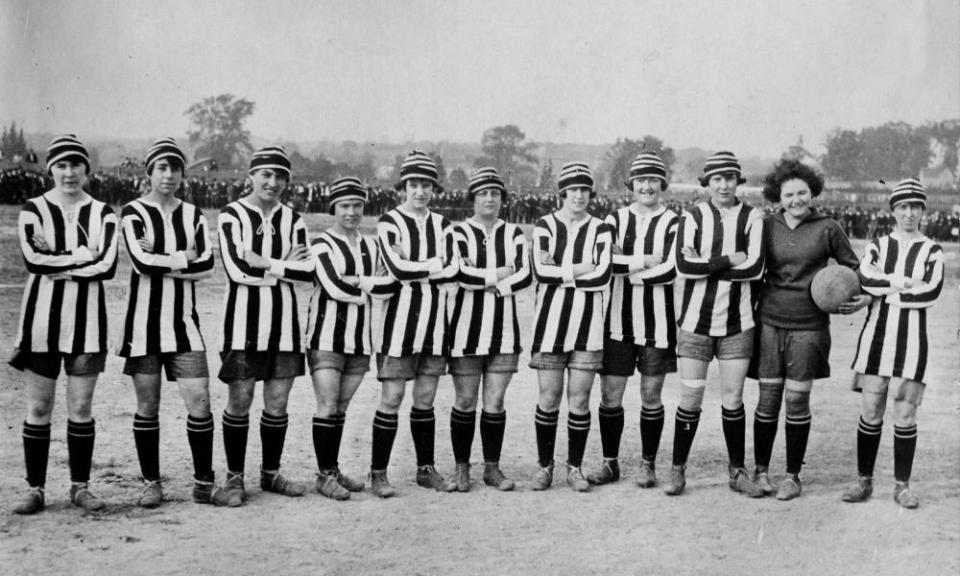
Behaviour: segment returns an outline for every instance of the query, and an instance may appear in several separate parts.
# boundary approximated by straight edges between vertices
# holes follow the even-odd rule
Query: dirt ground
[[[622,448],[624,480],[582,495],[572,492],[559,477],[552,490],[536,494],[526,487],[537,467],[533,417],[537,394],[536,373],[523,365],[507,393],[508,422],[502,464],[506,474],[520,481],[517,492],[501,493],[482,485],[479,433],[474,445],[474,490],[467,494],[441,494],[419,488],[414,481],[414,454],[404,407],[389,474],[400,494],[384,502],[365,492],[339,504],[312,493],[298,500],[261,493],[254,480],[246,507],[223,510],[190,502],[192,468],[185,433],[185,411],[174,386],[165,389],[161,412],[161,463],[167,502],[157,510],[138,509],[139,472],[131,429],[135,400],[119,359],[111,355],[93,404],[98,434],[91,485],[110,505],[101,513],[87,514],[69,504],[63,397],[55,409],[45,512],[24,518],[9,512],[24,486],[20,430],[24,412],[22,376],[5,364],[13,346],[24,273],[15,241],[16,210],[5,206],[0,212],[0,442],[0,569],[3,575],[52,574],[345,574],[526,573],[719,574],[960,574],[960,344],[960,299],[956,245],[948,252],[950,278],[929,318],[932,342],[927,391],[919,417],[919,440],[913,483],[923,502],[917,511],[902,511],[892,500],[892,423],[888,417],[878,460],[874,499],[858,506],[841,503],[839,494],[855,477],[855,434],[860,396],[849,391],[849,365],[865,313],[833,319],[833,378],[817,382],[812,399],[814,419],[805,469],[803,497],[790,502],[748,499],[728,490],[717,386],[709,385],[701,424],[689,462],[687,492],[680,498],[665,497],[660,487],[642,491],[631,482],[639,461],[639,391],[633,379],[626,395],[627,421]],[[315,469],[310,427],[315,402],[308,378],[298,378],[290,402],[290,426],[283,462],[286,474],[312,482]],[[361,476],[369,466],[370,426],[380,390],[369,372],[348,413],[340,462],[345,472]],[[217,273],[199,287],[200,316],[209,350],[218,350],[224,277],[218,263]],[[453,395],[451,380],[444,376],[436,402],[438,468],[447,475],[453,470],[448,421]],[[663,394],[668,416],[658,462],[661,479],[668,469],[680,380],[671,374]],[[121,254],[121,270],[110,286],[111,332],[118,335],[129,270],[126,254]],[[219,476],[225,469],[218,417],[226,401],[223,383],[212,381],[211,392],[217,426],[214,462]],[[246,473],[255,480],[261,452],[256,423],[259,399],[253,412]],[[518,297],[527,344],[534,306],[531,290]],[[586,469],[601,462],[599,434],[595,420],[587,449]],[[782,423],[772,464],[778,482],[784,465]],[[750,413],[757,399],[756,383],[748,381],[745,402]],[[562,418],[556,455],[561,462],[567,446]],[[320,231],[329,219],[311,216],[310,231]],[[218,355],[208,353],[213,374],[219,367]],[[748,463],[752,460],[752,434],[748,425]],[[300,291],[304,306],[309,288]]]

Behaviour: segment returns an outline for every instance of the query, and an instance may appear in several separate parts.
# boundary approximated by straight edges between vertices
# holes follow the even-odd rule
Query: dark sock
[[[454,407],[451,411],[450,420],[450,432],[453,451],[455,462],[460,463],[469,463],[472,446],[475,433],[476,421],[476,411],[461,411]]]
[[[786,454],[786,473],[793,475],[797,475],[800,473],[804,460],[812,418],[810,413],[803,415],[787,415],[785,422]]]
[[[743,468],[745,457],[745,413],[743,405],[731,410],[722,407],[722,422],[723,432],[727,447],[729,463],[733,468]]]
[[[506,412],[494,413],[482,411],[480,418],[480,432],[485,462],[499,462],[501,454],[505,430],[506,416]]]
[[[160,431],[159,420],[157,416],[150,418],[135,413],[133,424],[133,432],[142,476],[144,480],[159,480],[160,476],[159,469],[159,453]]]
[[[334,467],[339,469],[339,454],[342,441],[343,431],[345,426],[346,414],[344,413],[339,413],[332,417],[335,419],[336,425],[334,432],[334,437],[332,438],[333,444],[331,448],[332,453],[331,455]]]
[[[682,466],[686,464],[689,454],[698,426],[700,418],[700,411],[689,411],[678,407],[675,419],[675,430],[672,462],[674,466]]]
[[[541,467],[546,467],[553,464],[556,437],[559,415],[559,411],[545,412],[537,405],[535,419],[536,433],[538,452],[538,460]]]
[[[665,412],[662,404],[658,408],[652,409],[641,408],[640,421],[640,430],[642,446],[642,459],[648,462],[655,462],[658,451],[665,419]]]
[[[26,481],[30,487],[41,487],[45,485],[51,433],[51,424],[30,424],[24,421],[22,435],[26,473]]]
[[[584,414],[577,414],[570,412],[568,414],[568,457],[567,462],[570,466],[577,467],[581,466],[590,429],[591,419],[591,414],[588,412]]]
[[[233,416],[224,410],[222,420],[222,433],[228,471],[243,474],[245,466],[245,458],[249,425],[249,415],[239,416]]]
[[[770,415],[755,412],[755,416],[753,428],[754,432],[754,448],[755,466],[767,469],[769,467],[778,427],[778,414]]]
[[[434,465],[435,430],[435,416],[433,408],[423,409],[412,407],[410,414],[410,426],[416,454],[417,466]]]
[[[212,459],[214,436],[214,422],[212,414],[208,414],[205,418],[194,418],[188,415],[186,427],[188,439],[193,458],[194,470],[194,479],[204,481],[213,481],[214,477],[212,466]]]
[[[67,432],[67,439],[70,473],[72,482],[88,482],[92,463],[92,456],[95,440],[95,422],[92,418],[89,422],[78,423],[68,419]]]
[[[261,415],[260,424],[260,432],[262,448],[262,470],[275,471],[280,469],[282,455],[288,424],[288,418],[286,414],[275,416],[263,411]]]
[[[602,448],[603,457],[615,459],[618,457],[622,433],[624,426],[624,410],[622,406],[613,408],[604,406],[601,404],[598,411],[598,417]]]
[[[372,446],[371,469],[376,470],[383,470],[387,468],[390,458],[394,441],[397,433],[398,425],[398,415],[384,413],[376,410],[372,428]]]
[[[907,483],[911,476],[917,440],[917,427],[915,423],[914,425],[907,427],[894,426],[894,459],[895,481]]]
[[[320,417],[314,417],[312,421],[312,430],[313,444],[317,463],[319,471],[325,471],[333,469],[336,464],[336,454],[332,453],[333,438],[336,434],[337,426],[337,421],[335,417],[322,418]]]
[[[861,416],[859,423],[857,438],[857,450],[858,472],[860,476],[872,477],[877,454],[882,433],[882,421],[875,425],[866,423]]]

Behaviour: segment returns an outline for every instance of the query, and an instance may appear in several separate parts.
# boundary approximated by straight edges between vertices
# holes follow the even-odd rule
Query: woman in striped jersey
[[[535,325],[530,367],[538,371],[539,397],[535,419],[540,468],[532,481],[532,490],[545,490],[553,484],[554,448],[560,404],[564,387],[564,369],[568,370],[567,394],[568,406],[568,433],[567,484],[579,492],[589,491],[589,484],[582,473],[581,466],[590,426],[589,397],[595,374],[601,368],[603,355],[604,297],[611,275],[611,247],[613,239],[607,224],[586,212],[594,193],[592,173],[586,164],[574,161],[563,166],[558,181],[559,195],[563,202],[561,210],[540,218],[533,232],[533,269],[537,282]]]
[[[211,274],[214,265],[206,218],[197,207],[175,198],[182,184],[186,161],[185,155],[172,138],[161,138],[147,150],[144,162],[151,192],[123,207],[121,223],[124,238],[133,266],[130,281],[129,299],[119,355],[126,358],[124,373],[132,376],[137,399],[137,411],[134,416],[133,431],[144,484],[139,504],[150,509],[162,503],[159,458],[160,430],[158,415],[161,395],[161,369],[165,370],[168,381],[176,381],[188,413],[186,428],[194,464],[193,500],[200,503],[210,503],[214,483],[212,457],[214,424],[210,410],[207,360],[196,307],[195,281]]]
[[[10,366],[25,372],[27,415],[23,425],[23,439],[28,491],[14,509],[17,514],[34,514],[45,505],[44,490],[50,441],[51,419],[61,362],[67,375],[67,442],[71,480],[70,499],[73,504],[89,511],[102,509],[105,504],[88,489],[95,437],[95,424],[91,414],[92,399],[98,375],[104,369],[107,347],[107,314],[103,281],[113,277],[116,269],[117,239],[117,219],[111,207],[94,199],[83,190],[90,168],[87,150],[72,134],[53,139],[47,150],[46,166],[54,181],[54,188],[26,202],[19,216],[18,231],[21,251],[29,274],[22,301],[14,354]]]
[[[927,311],[939,296],[943,285],[944,257],[942,248],[920,232],[920,222],[926,207],[926,196],[920,181],[910,178],[900,182],[891,193],[890,204],[897,226],[895,231],[870,243],[861,261],[860,273],[864,289],[875,297],[869,308],[852,367],[856,374],[855,390],[862,392],[862,407],[857,436],[858,482],[842,495],[845,502],[863,502],[873,493],[873,471],[880,440],[888,392],[892,381],[894,392],[894,470],[895,478],[894,499],[901,507],[911,509],[919,507],[919,500],[909,486],[917,439],[916,413],[925,389],[925,372],[928,352]]]
[[[815,379],[826,378],[830,376],[829,355],[831,343],[829,315],[818,308],[810,295],[810,286],[815,275],[833,260],[844,266],[856,268],[859,262],[839,224],[812,208],[813,199],[821,193],[824,181],[812,168],[796,160],[785,159],[778,162],[764,180],[763,194],[769,202],[779,204],[780,210],[765,219],[763,232],[766,269],[760,291],[758,310],[757,371],[759,394],[754,423],[755,482],[766,495],[776,493],[778,500],[790,500],[799,496],[802,489],[800,474],[811,424],[810,397]],[[777,429],[781,404],[785,404],[786,469],[787,475],[775,491],[769,479],[768,470]],[[848,314],[867,306],[871,297],[859,293],[851,301],[841,304],[839,312]]]
[[[279,471],[288,420],[286,406],[294,378],[304,374],[303,350],[294,281],[312,282],[314,268],[307,244],[307,231],[301,215],[279,201],[290,179],[290,162],[282,147],[264,147],[253,154],[249,169],[252,193],[226,206],[218,218],[220,249],[228,279],[224,320],[222,363],[218,377],[229,386],[228,403],[223,415],[223,433],[228,471],[224,488],[215,492],[214,504],[240,507],[246,499],[244,473],[249,414],[257,381],[263,381],[263,409],[260,426],[263,455],[260,482],[262,490],[289,496],[301,496],[307,491],[304,484],[288,480]]]
[[[676,276],[674,249],[678,216],[661,203],[661,195],[668,185],[666,166],[655,153],[641,153],[632,163],[627,187],[634,193],[634,203],[609,215],[606,220],[613,233],[613,276],[610,303],[605,325],[603,367],[601,371],[601,399],[598,415],[604,462],[599,470],[587,476],[590,483],[600,485],[618,480],[620,475],[618,456],[624,421],[622,401],[628,379],[636,371],[640,372],[641,403],[640,426],[642,446],[642,458],[637,480],[638,487],[648,488],[656,485],[655,462],[664,421],[664,411],[661,394],[666,373],[677,371],[676,354],[676,327],[673,283]]]
[[[406,381],[414,379],[410,423],[417,457],[417,482],[420,486],[448,492],[455,489],[454,484],[445,480],[434,467],[435,421],[433,405],[439,376],[444,372],[446,347],[446,311],[447,289],[455,279],[458,270],[454,252],[452,226],[446,218],[429,210],[428,206],[434,195],[441,191],[436,163],[422,151],[413,150],[402,162],[397,190],[404,192],[405,198],[401,206],[384,214],[378,224],[378,243],[388,274],[400,284],[398,292],[385,302],[376,341],[378,373],[382,386],[381,402],[374,418],[371,467],[371,490],[382,498],[395,494],[386,473],[397,429],[398,413],[405,393]]]
[[[667,495],[680,495],[685,488],[685,465],[698,425],[709,363],[716,357],[719,363],[723,426],[729,460],[729,486],[733,490],[755,498],[763,495],[747,473],[744,465],[745,413],[742,399],[744,382],[753,352],[753,307],[751,283],[760,278],[764,267],[762,237],[763,225],[761,211],[738,200],[736,194],[738,185],[744,182],[738,160],[731,152],[717,152],[706,160],[700,185],[709,188],[710,198],[684,213],[679,225],[676,258],[682,296],[677,351],[682,382],[681,397],[676,416],[673,461],[670,482],[666,490]]]
[[[484,457],[484,483],[504,491],[513,490],[515,483],[503,475],[499,465],[506,420],[503,399],[513,373],[517,372],[519,354],[522,350],[514,294],[532,283],[527,243],[521,228],[498,218],[506,192],[504,182],[494,168],[479,168],[470,175],[468,193],[474,204],[474,216],[453,227],[460,267],[458,279],[459,288],[454,294],[449,314],[450,336],[449,369],[453,379],[456,396],[450,419],[451,437],[456,464],[455,482],[458,491],[467,492],[470,488],[470,453],[474,436],[479,387],[483,380],[483,409],[479,420]]]
[[[330,213],[336,217],[334,225],[314,239],[311,251],[315,264],[316,282],[309,309],[307,356],[317,402],[317,409],[313,421],[313,440],[319,471],[316,486],[318,492],[334,500],[349,500],[350,492],[362,491],[364,483],[339,472],[338,457],[347,408],[369,367],[371,350],[371,297],[382,298],[391,296],[396,281],[384,275],[375,240],[361,236],[359,228],[367,199],[367,192],[358,178],[344,177],[333,182],[328,200]]]

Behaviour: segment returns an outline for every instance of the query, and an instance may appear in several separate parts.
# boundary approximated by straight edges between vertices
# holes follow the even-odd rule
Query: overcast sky
[[[674,147],[730,148],[742,154],[777,155],[800,135],[815,149],[833,126],[859,128],[892,120],[915,122],[960,117],[960,5],[956,0],[678,1],[647,0],[576,2],[546,1],[260,1],[0,0],[0,122],[19,121],[31,132],[74,132],[81,137],[153,137],[186,133],[185,108],[204,97],[228,91],[257,103],[248,127],[259,137],[287,140],[368,140],[402,142],[412,139],[478,141],[486,127],[517,123],[532,140],[599,144],[654,133]]]

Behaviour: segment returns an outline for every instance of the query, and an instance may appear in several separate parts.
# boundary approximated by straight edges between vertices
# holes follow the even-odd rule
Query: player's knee
[[[152,400],[142,400],[137,402],[137,414],[146,418],[154,418],[158,416],[159,410],[159,402],[156,401]]]
[[[908,427],[916,425],[917,419],[917,404],[908,399],[895,400],[894,407],[895,425],[901,427]]]
[[[788,417],[797,417],[809,415],[810,407],[809,401],[810,397],[810,392],[788,390],[786,393],[786,413]]]
[[[706,380],[684,380],[681,386],[681,396],[679,406],[685,410],[694,411],[700,410],[703,400],[706,384]]]

